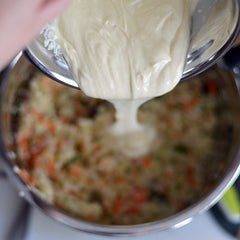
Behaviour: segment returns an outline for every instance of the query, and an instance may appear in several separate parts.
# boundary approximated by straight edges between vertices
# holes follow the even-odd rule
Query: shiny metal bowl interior
[[[221,4],[221,2],[232,2],[231,18],[227,19],[224,16],[224,11],[214,18],[218,18],[217,26],[221,29],[219,34],[213,34],[215,26],[211,21],[207,22],[207,23],[193,39],[191,39],[189,52],[188,53],[187,60],[183,75],[182,80],[188,79],[204,71],[216,63],[232,46],[236,40],[240,32],[240,0],[221,0],[217,3]],[[224,31],[228,33],[228,35],[223,35]],[[226,24],[228,25],[228,29],[225,29]],[[204,39],[203,41],[199,41],[200,38]]]
[[[4,167],[10,179],[25,198],[34,206],[39,208],[48,215],[57,220],[75,229],[87,232],[111,236],[123,236],[145,234],[153,231],[157,231],[179,227],[189,222],[193,216],[206,210],[218,201],[238,176],[240,172],[240,128],[239,124],[240,120],[240,97],[232,74],[222,72],[217,67],[214,71],[218,71],[219,77],[219,83],[226,92],[232,107],[232,117],[233,131],[231,139],[231,146],[229,151],[227,154],[228,167],[224,176],[214,189],[205,197],[186,209],[168,218],[157,221],[139,225],[119,226],[104,225],[92,223],[71,217],[45,202],[35,195],[14,170],[14,162],[11,160],[15,158],[15,151],[8,147],[14,142],[14,137],[13,133],[16,126],[12,122],[16,120],[11,118],[10,110],[14,112],[13,104],[17,89],[24,80],[20,78],[16,78],[16,74],[21,77],[21,72],[28,71],[29,65],[25,58],[18,56],[0,76],[0,151],[0,156]]]
[[[231,1],[232,5],[232,9],[230,9],[231,15],[227,20],[220,12],[218,17],[219,21],[217,23],[219,30],[219,35],[214,34],[215,25],[210,20],[208,27],[203,29],[195,36],[190,40],[190,44],[186,63],[183,75],[182,80],[188,79],[202,72],[217,62],[217,60],[225,54],[231,47],[235,41],[240,31],[240,0],[218,0],[219,3],[223,3],[226,1]],[[57,56],[52,52],[47,49],[44,45],[44,37],[41,33],[35,40],[30,43],[25,51],[25,53],[29,60],[41,71],[52,79],[64,84],[75,88],[79,88],[77,83],[74,79],[70,67],[62,54]],[[228,29],[221,27],[226,25]],[[199,39],[203,39],[200,42]]]

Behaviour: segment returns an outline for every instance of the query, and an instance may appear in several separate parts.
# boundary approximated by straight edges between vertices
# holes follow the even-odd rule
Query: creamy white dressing
[[[116,120],[114,125],[109,128],[106,136],[105,137],[112,146],[111,147],[125,153],[128,156],[133,157],[140,156],[146,154],[149,150],[151,145],[152,145],[155,138],[155,131],[150,127],[144,126],[139,123],[137,119],[138,108],[145,102],[148,100],[146,99],[135,99],[133,100],[111,100],[111,103],[114,105],[116,112],[115,116]]]
[[[190,19],[194,1],[187,0],[91,0],[73,0],[72,5],[53,23],[60,44],[79,86],[87,95],[92,97],[106,99],[112,102],[116,109],[116,123],[109,130],[120,148],[128,155],[142,155],[147,153],[154,139],[154,131],[139,124],[137,120],[137,108],[148,99],[165,94],[174,88],[181,78],[189,45],[190,27]]]

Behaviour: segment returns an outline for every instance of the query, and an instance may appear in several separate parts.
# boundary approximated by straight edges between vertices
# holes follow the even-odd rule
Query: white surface
[[[189,240],[234,240],[219,227],[208,213],[206,213],[201,216],[196,217],[193,222],[184,227],[180,229],[162,232],[160,233],[154,233],[143,236],[118,238],[109,237],[92,235],[75,231],[63,225],[58,223],[42,214],[38,210],[34,210],[33,213],[30,226],[30,230],[27,237],[27,240],[46,240],[51,239],[64,240],[68,239],[69,240],[104,240],[108,239],[112,240],[114,239],[123,240],[159,240],[163,239],[174,240],[182,240],[180,239]]]
[[[1,240],[5,240],[6,236],[8,232],[8,226],[12,223],[21,204],[20,204],[22,200],[19,197],[17,193],[13,187],[5,180],[4,179],[0,179],[0,191],[1,189],[0,198],[0,238]]]
[[[117,238],[107,237],[92,235],[75,231],[51,219],[43,214],[38,210],[34,209],[31,214],[29,229],[25,240],[88,240],[104,240],[108,239],[112,240],[114,239],[123,240],[159,240],[163,239],[172,240],[182,240],[180,239],[189,240],[234,240],[225,231],[221,229],[208,213],[196,217],[193,222],[182,228],[181,229],[149,234],[144,236]],[[5,235],[7,232],[9,226],[12,222],[17,211],[21,201],[12,186],[6,180],[0,180],[0,187],[1,191],[0,198],[0,239],[5,240]]]

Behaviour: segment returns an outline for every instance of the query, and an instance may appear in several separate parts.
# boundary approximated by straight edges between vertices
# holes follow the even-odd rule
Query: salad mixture
[[[17,156],[20,163],[18,171],[20,175],[36,194],[46,201],[70,215],[98,223],[122,225],[143,223],[161,219],[179,212],[204,197],[215,185],[222,176],[226,167],[225,153],[229,147],[226,141],[226,130],[231,124],[228,115],[229,107],[226,100],[213,79],[209,79],[204,82],[197,78],[180,84],[171,92],[161,97],[153,99],[141,106],[138,112],[138,119],[141,124],[152,127],[156,133],[156,138],[148,153],[140,157],[129,157],[118,151],[111,139],[107,134],[107,130],[114,122],[114,107],[106,101],[90,98],[85,95],[80,91],[63,86],[50,80],[39,72],[35,72],[31,78],[24,98],[19,107],[20,117],[16,134]]]

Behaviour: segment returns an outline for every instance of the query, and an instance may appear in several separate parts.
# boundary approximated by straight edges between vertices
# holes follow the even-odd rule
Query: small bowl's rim
[[[197,67],[193,70],[192,69],[185,71],[184,72],[182,76],[181,81],[183,81],[193,77],[199,74],[208,69],[218,62],[230,49],[236,41],[240,33],[240,0],[237,0],[238,4],[238,18],[236,24],[236,26],[234,30],[225,44],[214,54],[207,60],[203,62]]]
[[[182,81],[183,81],[193,77],[203,72],[211,67],[218,62],[220,58],[224,56],[230,49],[232,46],[236,41],[240,32],[240,0],[237,0],[238,4],[237,9],[238,7],[238,18],[236,22],[236,25],[234,30],[225,44],[215,53],[207,60],[203,62],[193,70],[192,69],[188,69],[185,73],[185,69],[181,80]]]
[[[81,231],[100,235],[111,236],[132,236],[146,234],[152,232],[160,231],[172,228],[177,228],[186,224],[189,223],[194,216],[207,210],[217,202],[234,182],[240,173],[240,135],[232,149],[233,161],[222,180],[216,186],[213,191],[208,194],[196,203],[176,214],[167,218],[156,221],[143,224],[133,225],[124,225],[120,226],[110,225],[105,225],[89,222],[76,218],[70,216],[39,198],[31,189],[20,177],[15,170],[15,166],[11,160],[11,155],[8,151],[2,134],[0,134],[0,156],[4,167],[9,177],[10,181],[12,181],[22,196],[30,203],[36,207],[41,209],[45,214],[62,223],[70,227]],[[7,68],[0,75],[0,132],[2,132],[2,99],[4,95],[4,90],[7,84],[7,81],[11,73],[21,56],[20,53]]]

